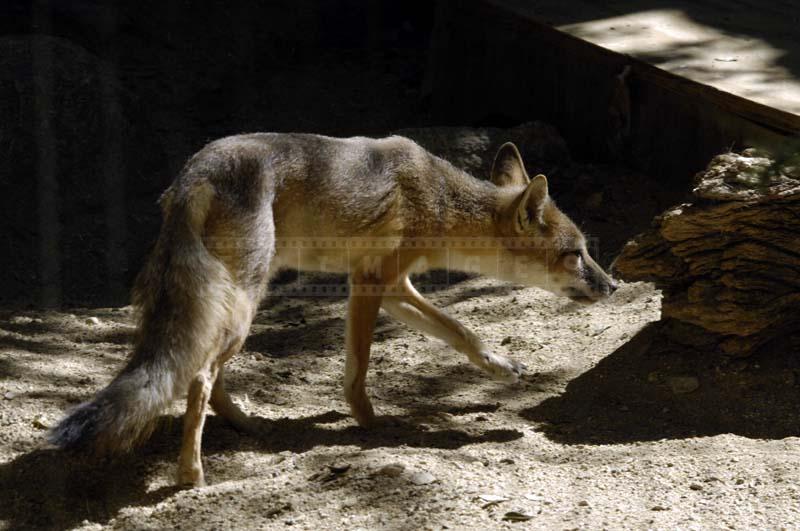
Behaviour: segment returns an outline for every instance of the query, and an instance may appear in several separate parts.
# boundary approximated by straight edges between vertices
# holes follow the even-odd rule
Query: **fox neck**
[[[445,216],[443,230],[443,236],[453,238],[496,238],[502,234],[501,224],[507,216],[505,215],[520,191],[497,186],[487,181],[480,180],[463,173],[455,178],[448,176],[447,181],[447,201],[449,208],[445,208]]]

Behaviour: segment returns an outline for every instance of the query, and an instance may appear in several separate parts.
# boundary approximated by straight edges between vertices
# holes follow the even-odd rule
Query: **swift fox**
[[[202,485],[201,436],[208,404],[236,428],[247,431],[255,428],[252,419],[234,404],[224,387],[223,364],[241,348],[271,276],[281,268],[337,270],[349,274],[344,393],[354,419],[362,426],[370,426],[375,416],[364,387],[374,326],[380,307],[399,320],[449,344],[494,378],[516,382],[524,366],[493,352],[468,329],[421,297],[408,278],[420,261],[427,268],[470,269],[522,284],[538,286],[586,304],[608,296],[617,288],[614,280],[589,256],[583,234],[550,200],[545,176],[528,177],[516,146],[505,143],[496,155],[490,181],[476,179],[403,137],[339,139],[315,135],[262,133],[233,136],[211,142],[189,160],[178,177],[159,200],[164,218],[160,235],[133,288],[132,301],[137,310],[138,328],[132,358],[111,383],[91,400],[76,407],[50,432],[49,441],[63,448],[90,450],[101,454],[126,451],[150,435],[159,414],[177,397],[187,394],[177,480],[182,485]]]

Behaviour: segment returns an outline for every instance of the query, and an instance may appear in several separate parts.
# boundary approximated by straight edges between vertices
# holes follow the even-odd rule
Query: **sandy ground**
[[[182,491],[172,486],[180,434],[181,403],[176,404],[151,440],[133,455],[97,463],[46,448],[42,436],[64,411],[101,388],[123,364],[132,335],[130,308],[73,310],[68,312],[0,312],[0,528],[163,529],[246,529],[250,528],[355,529],[799,528],[797,387],[795,367],[697,356],[691,348],[683,355],[659,354],[659,340],[649,324],[659,318],[660,294],[647,284],[626,284],[607,302],[584,308],[536,289],[519,289],[484,279],[466,279],[430,297],[481,335],[497,351],[525,362],[529,371],[518,385],[493,382],[454,351],[382,315],[377,329],[368,387],[382,422],[369,432],[355,426],[342,399],[344,299],[275,297],[266,300],[243,352],[229,363],[227,384],[244,409],[261,419],[267,433],[258,438],[240,434],[212,415],[204,433],[204,461],[209,487]]]

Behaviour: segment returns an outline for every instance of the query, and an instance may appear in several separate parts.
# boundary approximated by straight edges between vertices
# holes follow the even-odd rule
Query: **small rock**
[[[690,489],[696,491],[702,491],[703,489],[702,485],[695,483],[693,483],[689,485],[689,487]]]
[[[334,474],[339,475],[343,474],[350,470],[351,466],[349,463],[337,463],[335,464],[328,465],[330,472]]]
[[[604,326],[600,326],[595,328],[591,334],[591,336],[595,337],[600,335],[604,332],[612,327],[611,325],[608,325]]]
[[[327,465],[328,472],[317,472],[308,477],[309,481],[317,480],[323,483],[334,481],[340,478],[350,470],[351,466],[350,464],[336,464]]]
[[[580,500],[582,501],[578,502],[578,506],[584,507],[588,507],[589,506],[589,502],[586,500]]]
[[[10,391],[8,391],[3,395],[6,400],[12,400],[18,396],[18,394],[14,392]]]
[[[512,339],[510,336],[505,336],[507,337],[503,338],[500,344],[501,344],[501,346],[507,345],[511,343]]]
[[[531,501],[542,502],[546,500],[543,496],[532,494],[526,494],[525,493],[524,498]]]
[[[532,519],[536,516],[532,513],[527,511],[509,511],[504,514],[503,519],[505,521],[527,521]]]
[[[650,508],[653,511],[668,511],[669,509],[670,508],[660,505],[656,505]]]
[[[409,477],[409,481],[416,485],[426,485],[435,482],[436,478],[431,474],[427,472],[423,471],[413,472]]]
[[[99,318],[92,316],[85,319],[85,323],[88,325],[92,326],[96,326],[102,324]]]
[[[698,389],[700,385],[697,377],[691,376],[675,376],[667,379],[667,383],[674,394],[687,394],[693,392]]]
[[[10,323],[13,324],[29,324],[33,322],[33,320],[31,317],[23,316],[15,316],[10,319]]]
[[[401,475],[405,469],[405,465],[401,463],[391,463],[386,465],[385,465],[376,471],[376,475],[381,475],[389,477],[397,477]]]
[[[266,517],[271,518],[279,515],[285,512],[290,511],[294,508],[291,503],[280,503],[268,508],[265,512]]]
[[[482,508],[487,508],[509,500],[510,499],[502,495],[488,494],[482,494],[478,497],[485,503]]]
[[[50,428],[45,419],[44,415],[39,414],[34,417],[32,424],[35,428],[45,430]]]

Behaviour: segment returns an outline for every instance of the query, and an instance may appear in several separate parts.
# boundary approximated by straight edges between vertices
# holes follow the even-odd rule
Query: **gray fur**
[[[515,147],[506,145],[492,181],[475,179],[403,137],[339,139],[314,135],[259,133],[225,138],[212,142],[191,158],[162,198],[163,224],[159,238],[135,285],[132,298],[138,313],[138,332],[132,358],[115,379],[92,400],[77,407],[50,432],[50,442],[65,448],[85,448],[101,453],[126,451],[149,435],[159,414],[176,398],[189,391],[184,440],[181,455],[179,481],[199,484],[203,481],[199,450],[206,401],[237,426],[248,426],[248,419],[230,400],[222,387],[221,365],[240,348],[271,275],[282,267],[315,269],[328,250],[317,250],[301,255],[275,243],[294,238],[386,238],[397,242],[417,238],[485,238],[499,243],[496,276],[540,286],[582,300],[596,300],[614,291],[613,281],[589,258],[582,233],[549,199],[544,176],[529,180]],[[422,299],[407,279],[408,272],[416,259],[425,257],[428,267],[457,266],[458,253],[438,248],[426,248],[392,271],[394,248],[386,250],[386,281],[402,284],[402,299],[385,300],[384,308],[466,352],[470,360],[496,377],[512,381],[520,375],[522,365],[491,353],[472,333]],[[348,335],[347,396],[356,419],[366,426],[373,412],[363,388],[369,345],[377,305],[363,297],[351,301]],[[363,255],[349,247],[344,260],[332,261],[355,282],[379,282],[362,265]],[[549,244],[546,248],[503,247],[503,240],[517,237],[536,238]],[[572,252],[575,264],[566,266],[559,261],[565,250]],[[520,263],[535,274],[516,277]],[[533,210],[538,214],[520,220],[519,213]],[[459,252],[468,260],[470,251]]]

